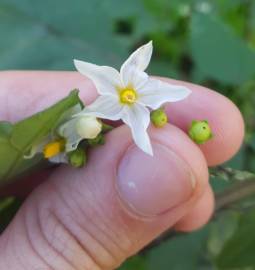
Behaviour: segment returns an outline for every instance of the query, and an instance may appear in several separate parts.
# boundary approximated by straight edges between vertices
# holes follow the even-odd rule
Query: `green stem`
[[[255,179],[251,179],[249,180],[235,184],[228,189],[218,194],[216,194],[216,203],[215,212],[217,212],[230,206],[231,205],[240,201],[243,199],[255,194]]]

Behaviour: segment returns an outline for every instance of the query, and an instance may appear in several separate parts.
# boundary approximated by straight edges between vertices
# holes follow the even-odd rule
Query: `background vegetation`
[[[206,227],[195,233],[184,235],[169,235],[153,248],[147,248],[144,252],[128,261],[121,269],[158,270],[164,269],[178,270],[241,269],[250,270],[255,269],[255,198],[252,194],[255,189],[253,183],[255,179],[252,173],[247,173],[242,171],[255,172],[255,93],[255,0],[130,0],[126,1],[114,0],[0,0],[0,69],[18,69],[73,70],[72,58],[84,59],[99,64],[105,64],[118,67],[133,49],[153,38],[155,50],[152,64],[150,68],[151,73],[189,81],[210,87],[226,95],[237,104],[245,117],[247,132],[245,143],[239,154],[227,166],[236,170],[218,169],[214,171],[215,177],[211,180],[217,194],[217,210],[213,219]],[[4,228],[17,206],[16,200],[7,199],[0,206],[1,227]],[[231,199],[237,188],[245,194],[245,199],[233,204]],[[226,204],[222,199],[223,195],[229,199]]]

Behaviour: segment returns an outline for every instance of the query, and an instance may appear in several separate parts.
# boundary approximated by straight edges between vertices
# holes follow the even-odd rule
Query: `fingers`
[[[208,185],[205,190],[205,191],[201,197],[197,202],[191,211],[180,220],[179,220],[175,226],[175,229],[178,231],[188,232],[199,229],[207,223],[211,217],[213,213],[214,207],[214,197],[213,192],[209,184]]]
[[[192,120],[208,120],[214,135],[213,139],[204,144],[199,146],[207,159],[208,165],[213,166],[224,162],[231,158],[239,149],[244,137],[244,122],[239,110],[237,108],[230,100],[220,94],[201,86],[170,80],[171,83],[184,84],[192,90],[192,94],[186,99],[176,103],[172,103],[166,108],[169,116],[170,122],[186,131],[187,131]]]
[[[45,109],[56,102],[68,95],[70,91],[76,88],[80,89],[80,96],[86,104],[90,103],[97,95],[96,90],[92,83],[83,76],[76,72],[54,72],[32,71],[8,72],[0,72],[0,119],[3,119],[14,122],[30,116],[35,113]]]
[[[172,103],[167,106],[167,111],[169,116],[170,122],[176,125],[186,131],[192,120],[197,119],[207,119],[212,127],[214,134],[214,138],[203,145],[199,146],[203,152],[209,165],[215,165],[224,162],[233,156],[239,148],[243,139],[244,127],[243,120],[238,109],[228,99],[217,93],[203,87],[187,83],[175,81],[167,79],[167,81],[178,84],[185,84],[192,89],[192,94],[186,99],[180,102]],[[96,96],[96,90],[93,84],[83,76],[75,72],[1,72],[0,77],[0,118],[11,121],[16,121],[28,116],[36,112],[44,109],[51,104],[68,94],[71,89],[76,88],[80,88],[80,97],[84,100],[85,104],[89,104]]]
[[[88,164],[84,169],[78,170],[62,167],[52,175],[48,181],[38,188],[23,206],[11,225],[2,237],[0,244],[0,269],[18,269],[17,263],[26,265],[26,269],[114,269],[125,259],[139,250],[162,232],[175,224],[189,213],[204,192],[208,184],[208,173],[205,159],[198,147],[178,128],[169,125],[162,129],[150,129],[154,154],[153,158],[145,154],[134,145],[129,131],[126,126],[119,127],[107,135],[107,143],[91,152]]]

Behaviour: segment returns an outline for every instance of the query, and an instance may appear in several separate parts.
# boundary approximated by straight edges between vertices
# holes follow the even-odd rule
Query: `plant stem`
[[[235,184],[226,190],[218,194],[216,194],[216,201],[215,212],[217,212],[221,210],[226,208],[234,203],[235,203],[254,194],[255,194],[255,179],[252,179],[245,181]]]

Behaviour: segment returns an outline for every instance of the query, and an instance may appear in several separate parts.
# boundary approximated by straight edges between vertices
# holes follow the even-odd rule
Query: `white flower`
[[[153,49],[151,41],[135,51],[123,64],[119,72],[112,67],[104,66],[100,66],[77,60],[73,60],[78,71],[93,81],[100,96],[90,105],[86,107],[79,115],[85,115],[114,120],[122,119],[124,123],[128,125],[131,129],[133,138],[138,147],[147,153],[153,155],[151,144],[147,131],[150,121],[150,112],[148,107],[154,110],[158,108],[163,104],[167,102],[173,102],[181,100],[187,97],[192,92],[184,86],[173,85],[156,79],[150,78],[144,71],[147,67],[150,61]]]
[[[41,153],[44,155],[44,158],[49,160],[50,162],[55,163],[68,163],[68,159],[65,151],[65,140],[56,137],[51,134],[46,137],[39,143],[33,146],[29,154],[24,156],[25,159],[29,159],[33,158],[36,154]]]
[[[96,138],[99,133],[101,132],[102,128],[102,124],[96,117],[92,116],[81,115],[77,115],[72,119],[63,124],[59,127],[58,132],[60,136],[66,139],[66,143],[65,148],[67,153],[76,149],[81,140],[86,139],[92,139]]]
[[[43,153],[44,157],[50,161],[54,163],[68,163],[67,153],[75,150],[83,139],[95,139],[102,129],[102,122],[98,121],[96,117],[90,116],[82,116],[84,115],[74,117],[74,115],[82,111],[81,105],[77,105],[65,113],[60,121],[61,123],[58,128],[40,142],[31,148],[30,154],[25,156],[26,159],[34,157],[38,153]]]

